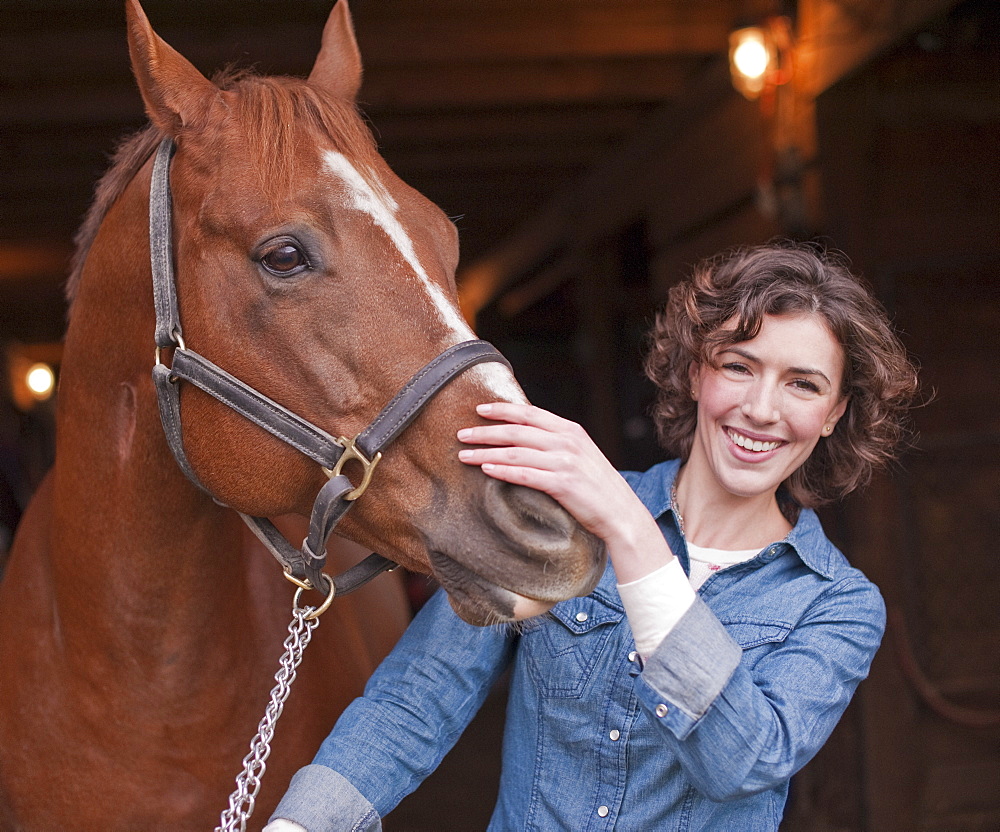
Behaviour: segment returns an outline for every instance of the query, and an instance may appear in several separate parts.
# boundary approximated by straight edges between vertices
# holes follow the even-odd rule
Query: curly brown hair
[[[805,463],[783,484],[797,504],[810,508],[838,499],[870,480],[873,470],[890,462],[909,433],[907,415],[918,389],[917,371],[893,329],[884,310],[861,279],[852,274],[844,254],[812,244],[787,241],[737,249],[700,262],[688,279],[671,288],[668,300],[650,332],[645,372],[659,390],[652,414],[662,446],[685,461],[691,452],[697,417],[697,403],[693,400],[689,373],[692,363],[708,364],[719,347],[750,340],[758,335],[764,315],[820,314],[844,351],[845,363],[841,394],[848,397],[847,409],[830,436],[819,443]]]

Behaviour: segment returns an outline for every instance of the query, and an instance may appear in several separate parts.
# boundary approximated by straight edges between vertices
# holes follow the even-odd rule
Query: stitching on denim
[[[380,817],[375,809],[373,807],[351,827],[351,832],[363,832],[368,829],[371,824],[376,821],[380,821]]]

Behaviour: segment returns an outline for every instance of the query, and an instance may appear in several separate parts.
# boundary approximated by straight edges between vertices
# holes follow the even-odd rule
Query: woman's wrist
[[[618,583],[627,583],[641,579],[668,564],[675,558],[653,517],[644,509],[637,517],[626,519],[604,538],[608,553],[613,565]]]

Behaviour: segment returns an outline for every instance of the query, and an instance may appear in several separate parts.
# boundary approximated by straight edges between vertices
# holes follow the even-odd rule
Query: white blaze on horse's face
[[[351,207],[368,214],[385,233],[420,280],[440,318],[455,340],[450,345],[475,338],[474,334],[455,305],[436,284],[431,281],[416,255],[412,240],[397,217],[398,204],[385,187],[371,174],[374,185],[364,178],[344,155],[336,151],[328,150],[323,153],[324,166],[346,186],[351,199]],[[470,371],[480,376],[487,387],[499,399],[518,402],[526,402],[524,395],[507,369],[501,365],[490,362],[473,367]]]

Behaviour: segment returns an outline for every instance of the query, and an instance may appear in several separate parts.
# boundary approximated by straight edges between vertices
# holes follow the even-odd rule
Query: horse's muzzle
[[[488,478],[481,497],[481,517],[486,537],[477,545],[467,538],[460,547],[437,547],[431,556],[432,569],[451,597],[456,611],[470,623],[488,623],[525,617],[524,610],[536,615],[561,600],[588,594],[595,587],[604,572],[606,553],[602,542],[580,526],[572,516],[548,495],[533,489]]]

